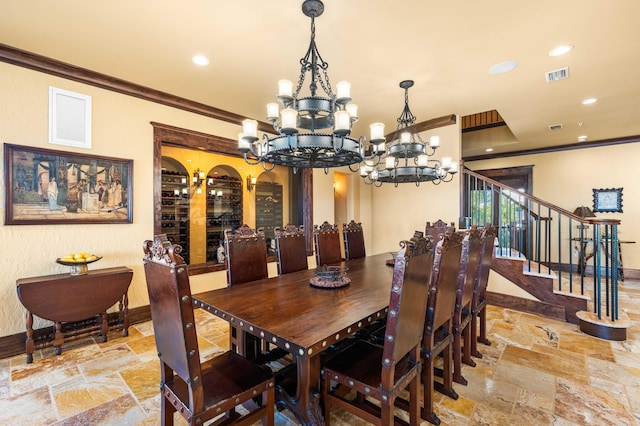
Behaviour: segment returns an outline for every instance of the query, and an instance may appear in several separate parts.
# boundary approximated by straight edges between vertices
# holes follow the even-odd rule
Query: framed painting
[[[128,223],[132,223],[133,189],[133,160],[115,158],[8,144],[4,144],[5,196],[5,225]]]
[[[618,212],[622,213],[622,188],[612,188],[608,189],[593,189],[593,212]]]

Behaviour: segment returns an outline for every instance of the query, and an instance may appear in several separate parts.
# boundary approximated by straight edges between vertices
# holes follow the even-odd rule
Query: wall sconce
[[[257,181],[257,178],[250,175],[248,175],[247,178],[247,187],[248,191],[252,191]]]
[[[202,191],[201,186],[203,182],[205,179],[205,173],[198,168],[194,172],[192,180],[193,186],[197,194],[202,194]]]

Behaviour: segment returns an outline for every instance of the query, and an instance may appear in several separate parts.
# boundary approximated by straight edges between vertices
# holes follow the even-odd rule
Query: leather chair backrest
[[[490,269],[495,252],[495,239],[497,235],[497,227],[487,224],[483,230],[482,235],[482,253],[479,267],[477,283],[475,291],[481,299],[485,297]]]
[[[429,293],[429,282],[432,270],[434,254],[425,238],[413,237],[410,242],[404,241],[400,243],[401,248],[397,255],[395,263],[387,322],[385,332],[383,359],[391,361],[387,364],[383,360],[383,368],[389,368],[402,358],[422,340]]]
[[[314,225],[313,238],[314,236],[314,246],[316,254],[316,260],[318,268],[319,266],[338,263],[342,261],[342,257],[340,247],[340,237],[337,225],[331,225],[326,221],[321,225]]]
[[[462,240],[464,236],[460,233],[453,233],[447,232],[437,243],[435,247],[435,256],[431,279],[431,290],[429,296],[428,312],[425,327],[429,327],[431,332],[437,329],[452,318],[454,314],[459,274],[467,271],[461,271]]]
[[[465,306],[469,305],[473,297],[473,293],[476,287],[480,263],[482,256],[483,245],[482,234],[482,230],[479,230],[475,225],[466,233],[465,237],[468,247],[468,252],[466,266],[466,273],[461,287],[462,289],[458,302],[458,309],[464,308]]]
[[[266,246],[266,239],[263,231],[260,227],[256,232],[245,223],[234,232],[228,229],[224,231],[225,241],[225,260],[227,267],[227,285],[230,286],[266,278],[268,277]]]
[[[289,223],[284,229],[275,228],[275,238],[278,274],[281,275],[301,270],[308,269],[308,265],[306,249],[306,244],[303,224],[299,228]]]
[[[143,260],[154,332],[158,355],[161,361],[174,371],[179,377],[187,383],[191,382],[190,377],[201,377],[201,368],[187,265],[179,254],[183,249],[178,245],[172,245],[163,233],[155,236],[153,241],[149,240],[145,241],[143,246],[144,254]],[[196,388],[203,385],[200,383],[190,383],[191,388]]]
[[[357,223],[353,220],[347,224],[343,224],[343,233],[345,249],[345,256],[347,260],[366,257],[366,252],[363,231],[361,223]]]

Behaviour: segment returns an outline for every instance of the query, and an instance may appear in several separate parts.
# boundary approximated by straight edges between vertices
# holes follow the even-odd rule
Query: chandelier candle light
[[[345,81],[338,82],[334,93],[327,73],[328,63],[322,59],[315,43],[315,18],[320,16],[325,9],[321,0],[305,0],[302,5],[302,12],[311,19],[311,41],[305,56],[300,60],[301,72],[295,91],[292,81],[281,79],[278,83],[279,90],[277,98],[284,107],[281,111],[278,103],[268,103],[267,108],[267,118],[272,124],[278,135],[271,138],[265,134],[260,142],[257,133],[258,122],[250,119],[243,120],[243,130],[238,139],[238,150],[244,154],[245,161],[252,165],[262,163],[264,170],[271,170],[276,164],[294,168],[294,172],[299,168],[324,168],[327,173],[328,168],[352,165],[367,160],[379,159],[385,153],[384,127],[380,130],[378,125],[375,134],[372,126],[371,146],[364,146],[365,138],[356,139],[350,136],[352,125],[358,119],[357,105],[351,102],[350,92],[351,84]],[[309,96],[301,96],[300,92],[307,73],[310,73]],[[323,89],[324,96],[318,95],[318,85]],[[248,154],[252,155],[256,160],[251,159]]]
[[[395,184],[413,182],[418,186],[423,182],[429,181],[435,184],[451,181],[457,170],[457,163],[452,161],[451,157],[443,157],[441,161],[432,158],[440,144],[439,136],[431,136],[428,142],[423,141],[415,126],[416,118],[411,112],[408,103],[408,90],[415,83],[411,80],[405,80],[400,83],[400,87],[405,90],[405,103],[403,112],[397,120],[398,124],[395,134],[388,147],[383,167],[376,167],[380,162],[382,155],[378,156],[378,163],[372,164],[364,160],[360,168],[360,173],[365,183],[380,186],[384,183],[391,183]]]

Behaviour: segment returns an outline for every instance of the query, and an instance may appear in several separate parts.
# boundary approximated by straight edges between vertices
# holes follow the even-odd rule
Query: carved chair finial
[[[321,225],[314,225],[314,233],[334,232],[338,232],[338,226],[335,224],[331,225],[333,224],[328,223],[328,221],[324,221]]]
[[[277,227],[274,230],[275,235],[279,237],[283,237],[303,235],[304,237],[304,225],[297,226],[290,223],[283,228]]]
[[[170,266],[174,266],[184,264],[184,259],[179,255],[182,251],[182,247],[176,244],[172,244],[167,238],[166,234],[159,234],[154,236],[154,240],[147,240],[143,243],[144,259],[146,261],[152,261],[161,263],[165,263]]]
[[[253,229],[246,224],[244,224],[238,228],[234,231],[230,229],[225,229],[224,232],[225,239],[244,238],[260,238],[260,237],[264,238],[264,232],[263,228],[259,228],[256,230]]]
[[[353,219],[347,224],[343,224],[343,228],[345,232],[362,232],[362,226],[360,222],[356,223]]]

